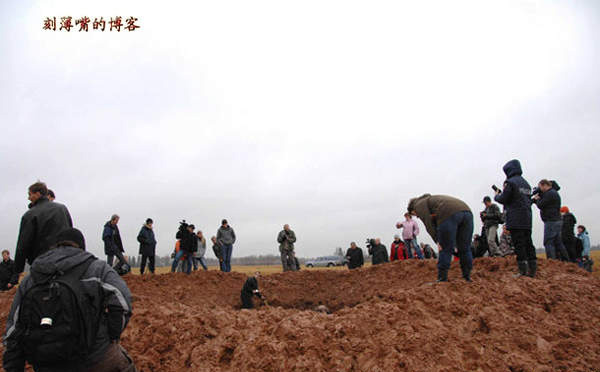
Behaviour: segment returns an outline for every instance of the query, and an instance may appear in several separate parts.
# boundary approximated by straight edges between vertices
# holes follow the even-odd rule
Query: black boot
[[[533,278],[535,277],[537,270],[537,260],[532,260],[534,261],[528,261],[528,263],[529,271],[527,275]]]
[[[517,278],[522,276],[526,276],[528,272],[528,262],[526,261],[518,261],[518,267],[519,273],[513,276]]]
[[[470,275],[470,270],[466,270],[468,271],[463,271],[463,277],[466,282],[472,282]]]
[[[438,269],[438,277],[437,282],[447,282],[448,280],[448,270],[442,269]]]

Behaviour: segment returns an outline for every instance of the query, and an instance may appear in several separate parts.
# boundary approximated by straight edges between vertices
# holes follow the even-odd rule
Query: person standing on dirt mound
[[[222,224],[217,233],[217,241],[221,247],[223,262],[223,266],[224,272],[231,272],[231,261],[233,246],[236,240],[236,236],[234,230],[229,225],[227,220],[223,218]]]
[[[401,240],[399,235],[394,235],[394,239],[391,245],[390,252],[390,262],[398,260],[404,260],[406,259],[405,254],[405,245]]]
[[[423,259],[423,254],[417,241],[417,235],[419,234],[419,230],[418,225],[416,221],[412,219],[412,216],[408,213],[404,213],[405,221],[403,222],[399,222],[395,225],[398,229],[403,228],[402,235],[407,253],[406,258],[414,258]],[[414,255],[412,252],[414,249]]]
[[[371,256],[372,254],[372,265],[382,264],[388,262],[389,262],[389,257],[385,245],[381,244],[380,237],[375,239],[371,239],[368,246],[368,251]]]
[[[503,170],[507,178],[504,183],[503,190],[496,188],[495,201],[504,205],[506,214],[505,225],[510,232],[516,251],[519,276],[526,276],[534,277],[537,271],[537,257],[531,236],[532,230],[531,191],[531,187],[527,181],[522,177],[522,170],[520,162],[515,159],[508,162],[504,165]]]
[[[294,244],[296,241],[296,236],[293,230],[291,230],[288,224],[285,224],[282,231],[280,231],[277,238],[277,242],[280,243],[279,248],[283,270],[284,272],[289,271],[297,271],[298,267],[296,266],[296,262],[294,248]]]
[[[577,221],[574,215],[572,214],[567,206],[562,206],[560,210],[562,221],[562,228],[561,235],[562,241],[569,255],[571,262],[576,262],[580,257],[576,252],[576,237],[574,232]]]
[[[37,258],[31,268],[30,274],[24,278],[16,293],[6,322],[5,347],[2,366],[6,372],[23,372],[26,360],[37,372],[136,372],[133,362],[118,342],[132,314],[131,294],[126,284],[112,268],[85,250],[85,241],[81,231],[70,227],[58,234],[55,246]]]
[[[139,254],[142,255],[140,267],[140,274],[143,275],[145,270],[147,261],[148,261],[148,268],[151,274],[155,274],[155,255],[156,241],[155,236],[153,230],[153,221],[151,218],[147,218],[145,225],[141,229],[137,237],[137,239],[140,244]]]
[[[56,202],[50,202],[47,196],[48,192],[46,184],[38,181],[30,186],[28,190],[29,210],[22,216],[16,250],[15,257],[15,269],[18,274],[23,273],[26,261],[32,265],[36,257],[47,251],[54,242],[57,234],[61,231],[66,228],[72,227],[72,219],[66,206]]]
[[[497,205],[492,202],[490,196],[484,196],[483,202],[485,206],[485,210],[481,212],[481,218],[484,225],[485,233],[487,241],[490,257],[497,257],[501,255],[497,241],[497,235],[498,225],[503,222],[502,219],[502,213]]]
[[[562,221],[560,213],[561,203],[561,199],[558,191],[560,188],[556,182],[543,179],[538,183],[538,192],[533,195],[532,200],[540,210],[540,216],[544,224],[544,243],[547,259],[559,259],[563,261],[569,261],[570,257],[562,241],[561,233],[562,231]]]
[[[103,231],[102,237],[104,244],[104,250],[107,257],[107,264],[112,267],[113,265],[114,257],[117,256],[118,260],[117,266],[122,266],[126,264],[126,261],[123,255],[124,250],[122,241],[119,230],[117,225],[120,219],[119,215],[113,214],[108,222],[105,223]]]
[[[348,262],[347,265],[350,270],[362,267],[364,263],[364,259],[363,250],[357,246],[355,242],[351,242],[350,247],[346,253],[346,258]]]
[[[448,282],[448,273],[455,246],[457,249],[463,278],[469,282],[472,268],[472,252],[470,248],[471,238],[473,234],[473,215],[466,202],[450,196],[425,194],[420,197],[411,199],[408,205],[408,212],[421,219],[433,240],[437,243],[439,252],[438,269],[438,282]]]
[[[219,262],[219,268],[223,273],[224,271],[223,262],[222,251],[221,247],[218,242],[215,236],[212,236],[211,239],[213,246],[212,248],[215,255]]]
[[[241,293],[241,300],[243,309],[252,309],[254,306],[252,299],[253,296],[259,297],[264,299],[258,288],[258,279],[260,276],[260,272],[257,271],[253,277],[249,277],[244,284]]]

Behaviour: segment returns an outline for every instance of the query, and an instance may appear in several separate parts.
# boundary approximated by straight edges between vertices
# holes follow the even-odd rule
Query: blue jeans
[[[231,244],[224,244],[222,245],[223,265],[223,271],[226,272],[231,272],[231,260],[233,245]]]
[[[418,258],[419,259],[423,259],[424,257],[416,238],[412,239],[409,239],[405,240],[405,244],[408,254],[408,258],[413,258],[412,249],[414,249],[415,254]]]
[[[198,268],[198,262],[202,266],[204,270],[207,270],[206,262],[204,257],[194,257],[193,260],[194,271],[196,271]]]
[[[561,235],[562,225],[562,220],[556,221],[550,221],[544,222],[544,245],[547,259],[557,259],[557,250],[559,250],[562,257],[569,257],[566,249],[562,241]]]
[[[454,214],[441,223],[437,228],[437,238],[438,242],[442,248],[439,253],[438,270],[449,270],[455,246],[458,250],[458,254],[463,275],[470,273],[472,266],[472,252],[470,248],[471,239],[474,227],[473,220],[473,214],[469,211],[462,211]]]
[[[191,274],[191,269],[193,265],[193,257],[192,253],[191,253],[181,250],[176,253],[176,254],[172,264],[171,272],[175,272],[175,271],[180,260],[183,255],[187,253],[187,256],[183,263],[183,267],[187,274]]]

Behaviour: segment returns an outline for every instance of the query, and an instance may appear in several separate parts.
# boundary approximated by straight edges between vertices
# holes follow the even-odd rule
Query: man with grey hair
[[[350,270],[362,267],[364,263],[364,259],[363,250],[357,246],[355,242],[351,242],[349,248],[346,253],[347,265]]]
[[[120,218],[117,214],[113,214],[108,222],[104,226],[102,237],[104,244],[104,250],[107,257],[107,264],[112,267],[113,267],[114,258],[116,255],[119,261],[117,265],[120,266],[119,267],[127,263],[123,255],[124,250],[119,230],[117,225]]]
[[[278,235],[277,240],[279,244],[280,242],[279,248],[283,269],[284,272],[289,271],[297,271],[298,269],[296,262],[294,248],[294,244],[296,241],[296,237],[294,231],[291,230],[288,224],[285,224],[282,231]]]

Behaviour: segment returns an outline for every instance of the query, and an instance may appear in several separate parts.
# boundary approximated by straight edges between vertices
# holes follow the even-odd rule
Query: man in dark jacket
[[[177,232],[176,237],[180,242],[180,249],[175,255],[171,268],[171,272],[175,272],[180,261],[182,257],[184,257],[183,268],[188,275],[190,274],[193,266],[193,253],[197,248],[197,238],[194,232],[195,226],[191,224],[186,226],[185,225],[185,229],[181,229]]]
[[[14,261],[10,259],[10,252],[7,250],[2,250],[2,262],[0,262],[0,291],[3,291],[11,289],[18,283],[19,275],[15,269]]]
[[[216,236],[222,250],[223,266],[225,272],[231,272],[231,261],[233,246],[236,240],[236,236],[234,231],[229,225],[227,220],[223,218],[221,227],[219,228]]]
[[[135,367],[131,359],[119,344],[119,339],[131,316],[131,294],[125,282],[106,264],[85,251],[85,241],[80,231],[76,229],[70,228],[58,234],[56,247],[39,256],[32,265],[30,274],[24,278],[16,293],[6,322],[5,349],[3,360],[3,369],[8,372],[23,372],[26,359],[36,371],[53,372],[89,371],[98,372],[135,372]],[[48,365],[48,361],[40,356],[48,354],[50,349],[57,349],[51,357],[64,358],[73,350],[61,350],[60,346],[68,343],[67,336],[57,334],[44,338],[33,344],[41,347],[25,349],[25,343],[30,344],[32,336],[40,328],[45,328],[46,336],[51,332],[53,321],[57,327],[64,326],[68,320],[58,317],[54,319],[47,317],[51,314],[37,314],[33,317],[42,316],[41,324],[27,323],[28,316],[23,316],[25,309],[21,306],[28,297],[27,292],[36,285],[55,277],[67,276],[75,271],[79,277],[79,285],[73,286],[77,297],[87,299],[78,303],[82,310],[81,319],[84,323],[96,326],[95,333],[88,333],[88,352],[84,355],[83,362],[67,365],[65,360]],[[44,344],[44,339],[53,341]],[[70,338],[82,336],[78,334]]]
[[[498,206],[491,202],[491,198],[488,196],[484,196],[483,202],[485,206],[485,210],[481,214],[482,220],[484,225],[490,256],[495,257],[501,256],[497,242],[497,234],[498,226],[502,221],[502,214]]]
[[[41,182],[36,182],[28,188],[28,198],[30,202],[29,209],[22,217],[21,222],[15,257],[15,270],[19,273],[23,272],[26,260],[31,266],[38,256],[47,251],[56,240],[57,234],[64,229],[72,226],[72,222],[70,214],[65,206],[56,202],[50,202],[47,197],[48,190],[45,184]]]
[[[120,217],[116,214],[114,214],[109,221],[105,223],[103,231],[102,237],[104,244],[104,250],[107,257],[107,264],[113,268],[113,264],[114,258],[116,255],[119,261],[116,266],[120,266],[126,264],[125,256],[124,258],[123,254],[124,250],[122,241],[119,230],[117,225],[120,219]]]
[[[148,261],[148,268],[152,275],[155,271],[155,255],[156,241],[155,236],[153,230],[153,221],[151,218],[147,218],[145,225],[141,229],[137,237],[137,239],[140,244],[139,254],[142,256],[141,261],[140,268],[140,272],[143,276],[146,266],[146,262]]]
[[[561,199],[557,189],[559,189],[558,185],[543,178],[538,185],[539,192],[534,195],[532,199],[540,210],[540,214],[541,218],[544,223],[544,243],[547,259],[556,259],[559,254],[561,259],[568,262],[569,256],[561,238],[562,222],[560,213]]]
[[[363,250],[357,246],[355,242],[351,242],[350,248],[346,251],[346,258],[348,262],[347,264],[349,269],[359,268],[363,266],[364,262]]]
[[[368,248],[368,252],[372,257],[372,264],[375,265],[384,263],[389,262],[389,258],[386,247],[380,242],[380,238],[371,240]]]
[[[575,226],[577,221],[574,215],[572,214],[567,206],[563,206],[560,210],[562,218],[562,229],[561,233],[562,241],[568,253],[571,262],[576,262],[581,255],[576,253],[576,243],[577,239],[574,233]]]
[[[533,277],[535,276],[537,269],[537,258],[534,246],[531,237],[532,223],[531,200],[531,187],[527,181],[522,177],[522,169],[519,161],[515,159],[508,162],[504,165],[503,170],[507,178],[504,183],[503,190],[496,190],[495,201],[504,205],[506,214],[506,228],[510,231],[517,256],[518,269],[521,276],[527,275]]]
[[[463,277],[466,281],[471,281],[472,259],[472,252],[470,248],[471,238],[473,234],[473,215],[466,203],[456,198],[450,196],[425,194],[420,197],[411,199],[408,206],[408,212],[422,220],[428,232],[438,247],[439,256],[438,265],[438,282],[448,281],[448,272],[455,248],[457,248]]]

